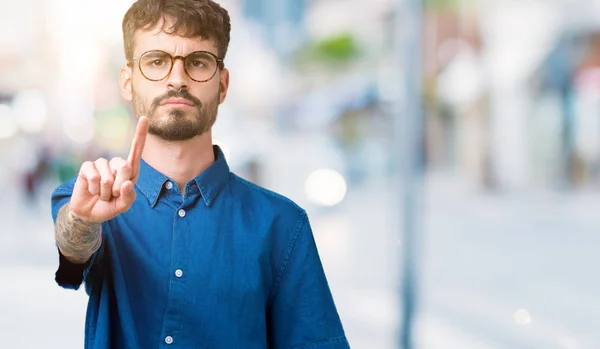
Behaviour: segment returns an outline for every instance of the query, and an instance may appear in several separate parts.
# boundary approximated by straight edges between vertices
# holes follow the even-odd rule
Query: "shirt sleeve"
[[[59,264],[55,276],[55,280],[59,286],[68,289],[78,290],[81,285],[90,277],[90,274],[99,269],[99,261],[102,256],[104,248],[104,238],[102,245],[92,256],[89,261],[83,264],[72,263],[61,253],[57,245],[55,244],[59,257]],[[55,188],[51,197],[51,206],[53,222],[55,223],[60,209],[69,202],[74,186],[75,178]],[[89,288],[85,287],[88,294],[89,294]],[[103,235],[104,233],[105,225],[103,225]]]
[[[350,348],[347,340],[324,272],[307,215],[304,211],[302,216],[295,226],[282,267],[275,282],[274,289],[268,309],[268,321],[270,342],[273,349],[343,349]]]

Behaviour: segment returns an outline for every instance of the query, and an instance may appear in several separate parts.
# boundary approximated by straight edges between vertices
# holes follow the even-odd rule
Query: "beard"
[[[186,90],[182,90],[178,91],[172,90],[161,96],[156,97],[150,104],[132,88],[133,100],[133,107],[134,111],[137,116],[146,116],[149,122],[148,127],[148,133],[156,136],[166,141],[185,141],[201,135],[211,130],[216,120],[219,101],[220,88],[218,94],[213,98],[204,103],[192,95]],[[162,118],[156,113],[161,103],[170,98],[183,98],[192,103],[195,107],[182,109],[176,108],[162,113],[168,113],[168,118]],[[192,118],[189,117],[191,113]]]

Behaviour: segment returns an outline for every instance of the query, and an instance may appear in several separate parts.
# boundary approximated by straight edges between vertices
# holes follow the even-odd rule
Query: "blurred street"
[[[427,349],[451,348],[471,349],[567,349],[600,348],[600,336],[596,335],[600,324],[600,301],[597,296],[600,281],[592,272],[600,262],[598,253],[600,222],[596,211],[600,204],[600,197],[595,193],[578,193],[520,192],[516,194],[483,195],[446,176],[430,176],[427,181],[424,209],[424,231],[421,237],[419,314],[417,328],[418,348]],[[396,348],[399,302],[396,290],[401,241],[395,220],[398,215],[390,185],[384,181],[372,181],[349,192],[345,202],[331,211],[311,213],[313,228],[336,301],[352,346],[358,349],[389,349]],[[0,275],[4,281],[0,290],[0,330],[5,348],[82,348],[86,296],[83,291],[74,292],[60,289],[53,280],[57,259],[53,244],[48,200],[41,200],[35,209],[13,191],[2,191],[1,207],[8,221],[3,226],[0,243]],[[41,193],[41,199],[47,199],[50,193]],[[368,208],[369,215],[361,214]]]

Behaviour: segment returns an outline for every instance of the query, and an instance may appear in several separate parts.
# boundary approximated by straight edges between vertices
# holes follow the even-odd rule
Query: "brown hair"
[[[134,47],[134,34],[138,29],[147,30],[153,28],[163,19],[161,31],[170,34],[175,34],[186,37],[200,37],[204,39],[214,39],[218,51],[218,55],[221,59],[225,57],[230,39],[230,18],[228,12],[215,2],[211,0],[137,0],[129,9],[125,15],[122,24],[125,54],[128,63],[132,58]]]

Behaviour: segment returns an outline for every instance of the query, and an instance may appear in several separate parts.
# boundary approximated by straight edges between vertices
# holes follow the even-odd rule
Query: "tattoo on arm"
[[[70,202],[60,208],[55,225],[55,238],[58,246],[61,252],[70,262],[83,264],[88,261],[91,257],[100,247],[102,242],[102,238],[101,234],[102,228],[100,223],[92,223],[86,222],[76,217],[72,214]]]

